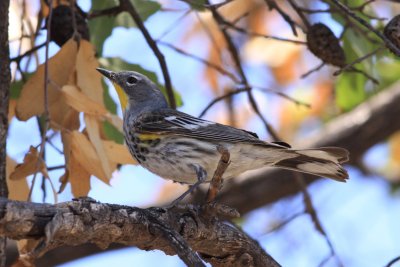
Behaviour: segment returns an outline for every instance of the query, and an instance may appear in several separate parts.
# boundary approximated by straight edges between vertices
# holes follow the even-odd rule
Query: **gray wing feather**
[[[273,144],[265,142],[259,139],[256,134],[243,130],[213,122],[194,117],[182,112],[177,111],[170,109],[163,109],[158,111],[145,113],[139,116],[135,121],[134,127],[136,132],[143,133],[159,133],[172,134],[190,137],[193,138],[204,139],[216,141],[231,142],[235,143],[240,142],[263,145],[268,145],[279,148],[285,148],[285,147],[277,144]]]

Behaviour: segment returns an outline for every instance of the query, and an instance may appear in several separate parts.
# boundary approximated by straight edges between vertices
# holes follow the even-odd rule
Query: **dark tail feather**
[[[349,154],[347,150],[341,148],[331,147],[327,147],[325,148],[312,149],[296,150],[287,150],[294,154],[293,157],[287,158],[282,160],[275,163],[274,166],[278,167],[297,171],[312,174],[318,176],[327,177],[341,182],[345,182],[348,177],[348,173],[340,164],[349,160]]]

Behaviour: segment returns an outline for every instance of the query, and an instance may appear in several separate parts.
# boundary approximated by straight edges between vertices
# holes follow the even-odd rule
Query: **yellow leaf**
[[[85,135],[77,131],[73,131],[69,133],[64,133],[64,139],[70,139],[70,148],[67,148],[69,155],[65,157],[68,159],[67,165],[73,156],[81,165],[88,173],[92,174],[97,177],[104,182],[108,184],[110,176],[107,176],[101,166],[101,162],[92,143],[88,139]]]
[[[114,163],[119,164],[137,164],[128,150],[128,148],[124,145],[119,144],[113,141],[107,141],[103,140],[102,142],[109,160]]]
[[[65,102],[60,91],[61,87],[67,83],[75,68],[77,49],[77,43],[71,39],[60,48],[56,55],[49,59],[48,64],[48,73],[50,81],[48,85],[48,104],[50,115],[50,119],[60,125],[62,125],[66,111],[70,108]],[[44,83],[45,65],[41,63],[36,72],[23,86],[20,97],[18,100],[16,108],[16,115],[18,119],[24,121],[36,115],[41,115],[44,111]]]
[[[84,119],[85,119],[86,129],[90,140],[94,147],[101,162],[101,167],[102,167],[107,178],[108,179],[110,179],[112,175],[112,171],[109,160],[108,160],[105,149],[102,142],[100,135],[100,131],[98,123],[96,117],[91,115],[85,114]]]
[[[9,199],[16,200],[24,201],[28,198],[29,192],[29,187],[27,182],[26,179],[22,179],[12,180],[10,179],[10,175],[14,170],[17,165],[17,164],[14,160],[7,156],[6,161],[6,171],[7,183],[9,191]]]
[[[22,179],[39,171],[47,178],[49,177],[45,163],[42,158],[40,158],[38,151],[32,146],[31,145],[29,152],[25,155],[23,163],[16,166],[14,171],[10,174],[10,179],[13,180],[17,180]]]
[[[78,197],[87,196],[89,191],[90,191],[90,173],[85,170],[80,162],[77,157],[75,157],[76,153],[72,153],[72,156],[69,162],[68,167],[69,172],[67,173],[71,187],[72,192],[74,196],[74,197]]]
[[[62,91],[64,95],[67,104],[77,111],[87,113],[85,114],[98,115],[106,115],[108,112],[105,107],[97,102],[94,101],[86,95],[80,91],[77,87],[70,85],[65,85],[67,86],[63,86]]]
[[[100,73],[96,69],[99,65],[98,61],[95,56],[95,50],[92,44],[85,40],[81,40],[76,62],[77,78],[77,84],[84,94],[85,94],[91,99],[99,104],[103,105],[103,88],[101,83],[102,77]]]

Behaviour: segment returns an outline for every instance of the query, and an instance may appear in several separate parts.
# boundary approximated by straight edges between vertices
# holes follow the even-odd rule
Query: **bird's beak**
[[[100,72],[100,73],[111,81],[113,85],[117,92],[121,105],[123,113],[125,113],[125,111],[127,108],[129,103],[129,99],[127,95],[123,89],[115,80],[115,76],[116,76],[114,72],[101,68],[96,68],[96,70]]]

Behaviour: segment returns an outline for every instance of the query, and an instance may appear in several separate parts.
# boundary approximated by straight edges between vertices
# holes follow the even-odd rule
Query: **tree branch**
[[[159,62],[164,78],[168,101],[171,108],[176,109],[176,102],[173,91],[170,77],[165,59],[164,55],[162,53],[159,49],[157,45],[144,25],[144,24],[138,13],[132,3],[128,0],[120,0],[120,4],[121,8],[129,13],[139,29],[142,33],[145,39],[149,46],[153,51]]]
[[[192,251],[197,251],[202,258],[214,266],[224,266],[242,264],[246,266],[280,266],[277,262],[270,256],[253,240],[235,227],[220,220],[216,217],[209,217],[204,214],[199,206],[187,206],[183,209],[175,207],[171,208],[155,208],[143,209],[125,206],[99,203],[87,198],[54,205],[14,201],[0,198],[0,235],[17,240],[22,239],[38,239],[38,247],[23,257],[28,260],[34,259],[51,249],[65,245],[74,246],[86,243],[93,243],[104,249],[112,243],[135,246],[145,250],[159,249],[170,255],[178,254],[189,266],[204,266],[196,260],[197,255]]]
[[[396,83],[389,88],[372,97],[349,112],[337,117],[329,122],[318,134],[311,136],[307,139],[302,139],[297,147],[313,147],[336,146],[348,149],[350,153],[350,164],[356,165],[366,151],[374,145],[385,141],[391,135],[400,129],[400,104],[400,83]],[[223,189],[217,198],[219,202],[230,206],[236,209],[241,213],[245,213],[259,207],[276,201],[285,197],[291,196],[300,192],[299,188],[293,177],[293,173],[289,171],[277,169],[262,169],[248,174],[244,174],[242,178],[230,182],[226,182]],[[309,184],[321,178],[309,175],[304,175],[306,184]],[[204,199],[204,192],[197,192],[194,197],[196,199]],[[189,202],[196,201],[189,199]]]
[[[9,22],[8,17],[9,0],[0,1],[0,68],[1,72],[0,73],[0,197],[7,198],[8,196],[8,191],[6,175],[6,143],[8,128],[8,114],[9,104],[10,82],[11,78],[9,54],[8,29]],[[6,262],[6,238],[0,236],[0,266],[5,266]]]

